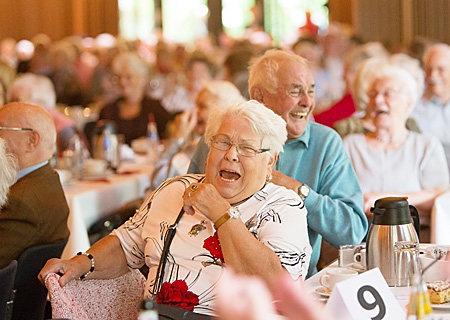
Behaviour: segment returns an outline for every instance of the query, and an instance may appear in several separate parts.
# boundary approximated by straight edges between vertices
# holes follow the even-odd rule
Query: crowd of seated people
[[[307,218],[310,241],[313,249],[308,277],[315,272],[321,250],[322,238],[336,247],[347,242],[363,241],[370,219],[370,208],[378,197],[404,194],[419,210],[426,225],[435,197],[448,189],[448,159],[442,157],[442,143],[447,151],[447,132],[444,128],[450,119],[447,108],[450,92],[450,46],[443,44],[432,45],[423,55],[423,69],[425,76],[425,95],[420,96],[421,69],[413,75],[406,76],[401,70],[408,68],[403,55],[394,55],[383,47],[373,54],[374,44],[355,43],[345,29],[334,25],[326,36],[303,37],[279,51],[293,53],[309,60],[294,62],[302,67],[298,69],[288,67],[294,60],[271,53],[265,57],[287,72],[283,75],[263,71],[265,59],[259,60],[269,47],[238,41],[218,55],[210,54],[214,51],[198,47],[191,51],[181,44],[174,45],[161,41],[146,51],[139,47],[143,43],[131,42],[108,35],[109,43],[105,45],[98,39],[94,47],[85,46],[81,38],[73,37],[53,42],[43,35],[33,38],[34,53],[27,61],[20,61],[14,54],[0,55],[0,61],[8,66],[6,74],[12,71],[14,75],[11,80],[0,71],[0,93],[10,91],[16,73],[28,72],[50,78],[56,89],[56,102],[60,104],[94,106],[99,119],[113,120],[128,144],[147,134],[147,126],[151,113],[156,119],[159,137],[169,139],[165,146],[172,146],[160,160],[163,175],[154,179],[153,188],[157,188],[167,177],[186,173],[181,169],[173,170],[175,155],[169,151],[185,151],[189,160],[198,136],[188,145],[184,143],[194,130],[198,110],[195,105],[201,95],[200,89],[207,83],[225,79],[234,83],[247,98],[255,99],[282,116],[286,120],[289,137],[284,152],[279,157],[272,175],[273,182],[295,191],[303,198],[309,213]],[[410,180],[394,179],[387,189],[377,186],[371,177],[386,172],[380,167],[364,167],[360,163],[367,163],[366,158],[376,159],[375,155],[399,153],[411,167],[409,171],[401,170],[395,172]],[[324,161],[343,163],[347,177],[346,188],[340,188],[342,170],[321,170],[309,157],[317,147],[317,140],[326,136],[330,145],[321,152]],[[366,60],[372,55],[389,57],[382,68],[396,71],[388,76],[379,72],[384,78],[375,78]],[[332,228],[319,211],[326,210],[340,212]],[[203,172],[194,165],[204,166],[204,158],[194,156],[191,168],[192,172]],[[345,215],[349,216],[349,227],[335,232]],[[302,77],[299,87],[293,79],[295,72]],[[292,161],[293,157],[300,154],[306,159],[301,162]],[[429,138],[413,131],[427,133],[440,139]],[[395,93],[390,97],[388,86],[395,87]],[[360,71],[359,80],[354,79],[358,66]],[[8,103],[10,95],[4,94],[4,103]],[[411,76],[417,88],[412,91]],[[325,129],[317,123],[327,124],[330,128]],[[350,178],[353,192],[348,190]],[[186,168],[186,156],[181,167]],[[14,39],[8,39],[7,43],[14,43]],[[404,49],[405,54],[414,54]]]

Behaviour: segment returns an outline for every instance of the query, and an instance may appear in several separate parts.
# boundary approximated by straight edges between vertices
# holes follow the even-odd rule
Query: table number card
[[[399,303],[394,296],[378,268],[375,268],[353,278],[337,283],[334,288],[325,308],[329,314],[335,315],[336,319],[349,320],[349,319],[360,320],[371,319],[375,320],[406,319],[406,313],[403,307]]]

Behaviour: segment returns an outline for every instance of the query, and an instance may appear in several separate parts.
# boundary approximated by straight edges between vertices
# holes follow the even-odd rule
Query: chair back
[[[13,260],[9,265],[0,270],[0,320],[7,320],[11,319],[12,303],[12,294],[17,267],[17,261]]]
[[[31,319],[40,320],[44,319],[44,314],[47,301],[47,289],[39,281],[37,277],[41,269],[50,258],[60,258],[68,239],[56,243],[36,246],[27,249],[19,256],[14,288],[15,292],[13,309],[12,320],[29,320]]]

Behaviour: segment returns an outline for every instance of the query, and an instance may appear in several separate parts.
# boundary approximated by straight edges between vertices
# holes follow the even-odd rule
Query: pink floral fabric
[[[143,298],[145,283],[145,278],[139,270],[134,270],[115,279],[96,279],[74,280],[71,281],[65,286],[61,288],[58,282],[60,276],[54,273],[48,275],[45,280],[46,287],[48,288],[52,309],[52,318],[66,318],[80,320],[122,320],[137,319],[139,312],[139,304]]]

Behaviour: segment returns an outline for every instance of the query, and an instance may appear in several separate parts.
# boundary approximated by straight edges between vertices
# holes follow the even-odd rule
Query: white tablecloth
[[[124,204],[130,201],[143,196],[146,188],[150,185],[150,177],[153,167],[149,165],[138,165],[127,168],[126,170],[135,170],[135,173],[119,174],[115,174],[107,177],[107,181],[84,180],[78,181],[72,186],[65,187],[65,194],[70,210],[68,221],[68,225],[70,232],[69,240],[62,255],[64,259],[70,258],[78,252],[87,250],[90,246],[88,235],[88,229],[99,219],[111,213]]]
[[[305,286],[308,292],[310,292],[313,297],[321,301],[325,304],[327,299],[322,297],[314,291],[321,288],[320,281],[320,277],[326,274],[326,271],[330,268],[338,268],[338,261],[335,262],[320,271],[316,274],[309,278],[305,282]],[[400,305],[406,308],[406,306],[409,302],[410,291],[410,287],[390,287],[390,288]],[[434,310],[436,320],[450,320],[450,310]]]
[[[450,190],[445,192],[435,199],[434,207],[433,207],[431,215],[431,242],[436,244],[443,245],[450,245]]]

